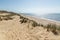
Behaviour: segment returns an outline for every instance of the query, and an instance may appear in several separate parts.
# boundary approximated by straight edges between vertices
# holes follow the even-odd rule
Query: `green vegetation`
[[[57,30],[57,25],[55,24],[48,24],[46,28],[47,28],[47,31],[50,31],[56,35],[58,34],[56,30]]]
[[[3,11],[5,10],[1,11],[0,12],[1,14],[4,13],[8,13],[8,15],[4,15],[0,15],[0,21],[5,20],[12,20],[13,19],[12,16],[16,15],[20,16],[21,15],[13,12]]]
[[[9,17],[3,16],[2,15],[2,19],[0,16],[0,21],[5,20],[12,20],[14,18],[12,18],[8,16]]]
[[[39,25],[42,27],[44,27],[44,25],[42,24]]]
[[[0,13],[8,13],[8,11],[0,10]]]
[[[24,17],[22,16],[20,16],[20,19],[24,19]]]
[[[33,20],[31,20],[22,16],[20,16],[20,20],[21,18],[20,22],[23,23],[27,23],[29,20],[29,23],[32,22],[32,26],[34,27],[39,26],[41,25],[39,24]]]
[[[39,26],[40,28],[40,26],[46,28],[49,33],[50,30],[53,34],[57,35],[58,34],[57,30],[60,31],[60,27],[59,27],[55,24],[47,24],[47,26],[45,26],[42,24],[40,24],[33,20],[27,19],[29,18],[24,17],[19,14],[12,12],[4,11],[0,11],[0,13],[10,13],[7,15],[0,15],[0,21],[5,20],[12,20],[13,19],[12,16],[17,15],[19,16],[21,20],[20,21],[21,25],[23,23],[27,23],[27,21],[29,26],[29,23],[33,22],[32,23],[31,25],[34,27],[35,27]],[[58,27],[58,28],[57,29],[57,27]]]
[[[56,29],[60,31],[60,26]]]
[[[19,21],[22,23],[27,23],[28,22],[28,18],[24,18]]]
[[[38,22],[32,21],[33,22],[32,25],[33,27],[40,26],[40,24],[36,23]]]
[[[0,16],[0,21],[2,21],[1,17]]]
[[[48,24],[46,27],[48,32],[51,28],[51,24]]]
[[[7,15],[0,15],[0,21],[5,20],[12,20],[13,18],[11,16]]]

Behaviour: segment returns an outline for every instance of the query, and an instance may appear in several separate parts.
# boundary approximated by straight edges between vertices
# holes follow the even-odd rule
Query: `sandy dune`
[[[51,31],[47,32],[46,30],[48,29],[44,29],[44,28],[40,26],[34,27],[30,24],[32,23],[27,23],[29,22],[21,24],[20,21],[20,19],[21,21],[20,16],[16,15],[10,17],[14,19],[8,20],[4,20],[0,21],[0,40],[60,40],[60,35],[54,35]],[[49,21],[41,19],[38,19],[33,17],[29,17],[25,16],[26,17],[30,19],[30,20],[34,20],[39,23],[45,24],[52,23],[60,24],[60,23]],[[5,13],[3,14],[1,13],[0,15],[8,15],[6,14]],[[9,15],[11,14],[7,14]],[[29,28],[28,26],[29,24]]]

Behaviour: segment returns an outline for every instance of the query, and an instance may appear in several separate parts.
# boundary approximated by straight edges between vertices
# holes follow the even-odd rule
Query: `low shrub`
[[[32,25],[33,27],[40,26],[40,24],[36,23],[38,22],[32,21],[33,22]]]
[[[56,29],[59,31],[60,31],[60,26]]]
[[[2,21],[1,17],[0,16],[0,21]]]
[[[44,25],[42,24],[39,25],[42,27],[44,27]]]
[[[29,18],[25,18],[19,21],[22,23],[27,23],[28,19]]]
[[[53,34],[57,35],[58,34],[56,30],[57,30],[57,25],[55,24],[48,24],[46,28],[47,28],[47,31],[51,31]]]
[[[58,34],[56,30],[57,30],[57,28],[56,24],[53,24],[51,28],[53,28],[51,30],[56,36]]]
[[[49,24],[46,26],[47,30],[48,31],[49,31],[51,27],[51,24]]]
[[[20,16],[20,19],[24,19],[24,17],[22,16]]]

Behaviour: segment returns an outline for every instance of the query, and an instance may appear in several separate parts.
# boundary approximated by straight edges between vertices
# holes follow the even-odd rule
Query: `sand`
[[[60,35],[55,35],[51,31],[47,32],[46,30],[48,29],[45,29],[42,27],[41,26],[33,27],[31,26],[31,24],[28,23],[29,22],[21,24],[19,21],[21,20],[18,15],[16,15],[12,17],[13,18],[13,20],[2,20],[2,21],[0,21],[0,40],[60,40]],[[34,20],[39,23],[38,23],[47,24],[47,23],[56,23],[56,24],[60,24],[56,22],[52,22],[47,20],[44,20],[44,19],[38,19],[33,17],[27,17],[28,18],[32,20]],[[28,27],[28,24],[29,24],[29,27]],[[1,16],[2,14],[0,14]],[[4,14],[3,15],[4,15]],[[6,15],[6,14],[5,14]],[[26,16],[25,16],[26,17]]]

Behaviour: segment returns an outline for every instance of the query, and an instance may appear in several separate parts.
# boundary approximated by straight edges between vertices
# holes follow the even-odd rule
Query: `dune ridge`
[[[51,29],[48,26],[47,28],[45,27],[47,24],[59,24],[60,25],[60,23],[57,22],[53,22],[54,21],[44,20],[44,19],[37,19],[38,18],[30,17],[30,16],[21,15],[17,13],[14,13],[14,12],[8,12],[8,11],[0,11],[0,40],[60,40],[60,34],[54,34],[55,31],[56,31],[56,29]],[[54,32],[51,32],[52,30],[54,30]],[[48,25],[49,26],[49,25]],[[47,31],[48,30],[48,31]],[[51,31],[50,31],[51,30]],[[58,33],[58,32],[57,32]]]

